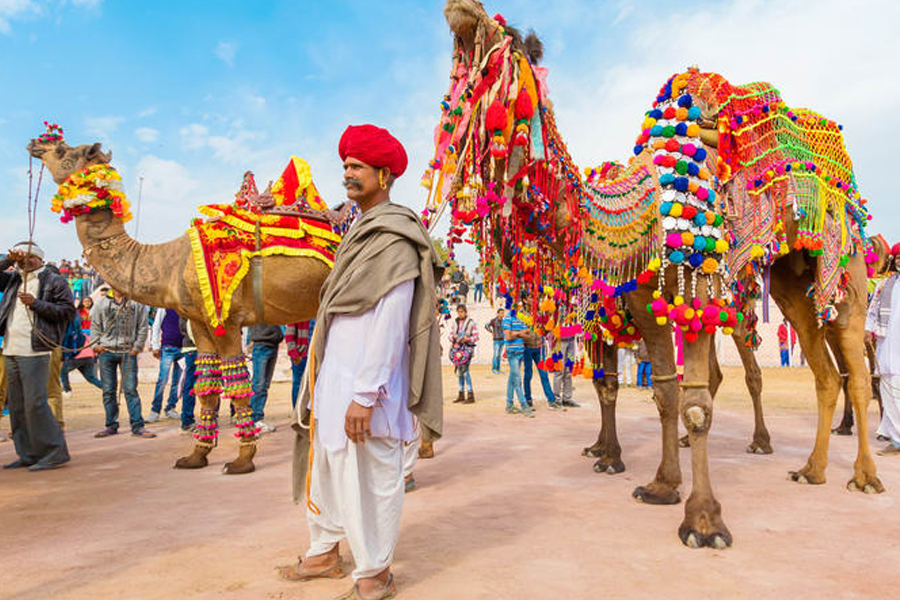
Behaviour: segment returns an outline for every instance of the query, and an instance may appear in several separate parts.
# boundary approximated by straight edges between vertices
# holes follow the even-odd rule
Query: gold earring
[[[384,176],[384,172],[383,170],[379,170],[378,179],[379,181],[379,185],[382,190],[386,190],[387,188],[387,183]]]

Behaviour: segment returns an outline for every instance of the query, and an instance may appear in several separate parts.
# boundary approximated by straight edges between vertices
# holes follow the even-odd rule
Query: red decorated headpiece
[[[339,154],[342,161],[349,156],[359,160],[378,169],[383,168],[388,168],[394,177],[400,177],[405,171],[409,162],[403,145],[385,129],[368,124],[357,126],[349,126],[343,134],[339,143]]]
[[[900,243],[896,243],[890,250],[891,256],[896,258],[900,253]]]

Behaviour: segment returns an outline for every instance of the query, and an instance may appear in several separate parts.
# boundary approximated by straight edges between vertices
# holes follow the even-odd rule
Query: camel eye
[[[61,159],[65,154],[66,152],[65,148],[64,148],[61,144],[56,146],[55,150],[57,157]]]

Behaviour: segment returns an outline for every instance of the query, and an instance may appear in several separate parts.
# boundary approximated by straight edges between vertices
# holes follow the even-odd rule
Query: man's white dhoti
[[[404,479],[412,475],[418,459],[418,451],[421,445],[422,437],[422,431],[417,419],[415,422],[416,436],[414,440],[409,442],[404,442],[404,447],[403,451],[404,455],[403,473]]]
[[[900,447],[900,376],[896,375],[881,375],[880,387],[883,409],[883,416],[876,433],[889,438],[894,445]]]
[[[307,517],[311,540],[307,558],[329,552],[342,538],[347,537],[356,565],[351,577],[355,580],[375,576],[391,565],[398,536],[405,489],[402,475],[404,458],[403,441],[387,438],[367,438],[364,444],[347,443],[342,450],[329,450],[319,443],[318,434],[315,441],[311,486],[311,501],[321,510],[318,516],[307,508]]]

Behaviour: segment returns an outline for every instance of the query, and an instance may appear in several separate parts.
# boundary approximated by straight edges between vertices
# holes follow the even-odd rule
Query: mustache
[[[346,189],[350,189],[361,190],[363,186],[361,180],[352,177],[348,177],[343,180],[342,184]]]

